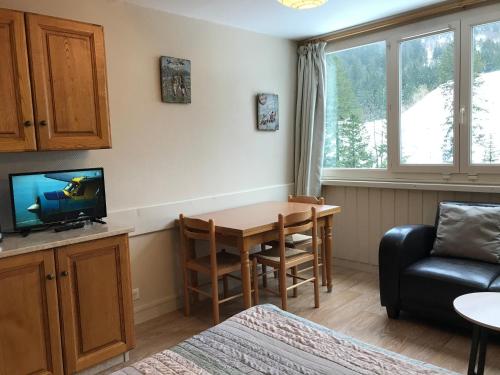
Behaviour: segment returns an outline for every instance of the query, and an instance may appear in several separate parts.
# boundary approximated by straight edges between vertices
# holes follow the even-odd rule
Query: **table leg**
[[[330,292],[332,291],[332,249],[333,245],[332,232],[333,216],[331,215],[326,218],[323,233],[324,231],[324,236],[323,241],[325,245],[325,257],[324,261],[326,265],[327,285],[327,291]]]
[[[483,375],[485,366],[487,347],[488,334],[487,329],[474,325],[469,362],[468,375]]]
[[[244,238],[240,238],[238,241],[238,246],[240,251],[241,261],[241,274],[243,294],[244,304],[245,308],[249,308],[252,307],[251,284],[251,277],[249,255],[249,250],[248,246],[245,242]]]
[[[482,328],[480,333],[479,344],[479,353],[478,358],[477,375],[483,375],[484,373],[485,364],[487,351],[487,347],[488,333],[486,328]]]
[[[475,375],[475,371],[477,355],[479,343],[479,338],[480,330],[478,326],[474,325],[473,328],[473,332],[471,346],[470,355],[469,360],[468,375]]]
[[[322,242],[320,247],[321,255],[321,275],[322,281],[321,285],[326,287],[327,283],[326,276],[327,271],[327,264],[325,260],[326,258],[326,246],[324,241],[325,239],[324,233],[324,229],[322,226],[321,231],[321,237],[320,235]]]

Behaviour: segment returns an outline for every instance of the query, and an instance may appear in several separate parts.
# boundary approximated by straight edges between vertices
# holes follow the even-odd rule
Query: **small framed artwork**
[[[175,58],[176,57],[160,56],[161,90],[162,102],[169,103],[178,103],[187,104],[191,103],[191,64],[190,60]]]
[[[279,129],[279,108],[278,95],[274,94],[257,94],[257,122],[258,120],[257,128],[258,130],[271,131],[275,131]]]

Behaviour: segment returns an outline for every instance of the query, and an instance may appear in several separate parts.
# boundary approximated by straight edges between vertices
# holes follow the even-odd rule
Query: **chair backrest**
[[[289,195],[288,198],[288,202],[305,203],[320,205],[324,205],[326,200],[322,197],[308,196],[297,196]]]
[[[181,244],[184,254],[186,260],[195,257],[194,251],[190,251],[191,247],[190,244],[192,240],[201,240],[208,241],[211,259],[211,263],[216,262],[216,250],[215,227],[214,221],[211,219],[208,221],[186,217],[182,214],[180,214],[179,219],[181,235]]]
[[[280,214],[278,217],[279,243],[280,249],[280,256],[283,262],[285,256],[286,236],[299,233],[310,232],[312,236],[312,247],[313,251],[317,251],[317,216],[315,207],[311,207],[311,210],[285,215]]]
[[[302,233],[311,230],[313,227],[313,216],[317,215],[314,207],[309,210],[302,212],[294,213],[284,216],[279,214],[278,222],[280,229],[280,231],[282,228],[285,236],[298,233]],[[280,223],[280,217],[282,220],[282,226]]]

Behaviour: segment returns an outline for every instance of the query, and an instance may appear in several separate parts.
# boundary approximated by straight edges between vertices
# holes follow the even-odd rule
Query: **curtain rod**
[[[304,40],[299,41],[299,45],[303,45],[311,43],[324,42],[330,42],[337,41],[384,30],[397,27],[427,19],[461,11],[476,7],[499,3],[499,0],[449,0],[444,2],[420,8],[415,10],[402,13],[374,21],[343,29]]]

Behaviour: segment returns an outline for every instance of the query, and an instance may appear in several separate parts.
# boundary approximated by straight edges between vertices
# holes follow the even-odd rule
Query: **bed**
[[[208,374],[233,375],[279,374],[302,375],[336,374],[343,375],[363,374],[438,375],[455,373],[369,345],[284,311],[272,305],[260,305],[239,313],[222,323],[188,339],[168,350],[163,351],[116,372],[112,375],[163,375],[167,374],[186,375],[191,374],[204,375]]]

